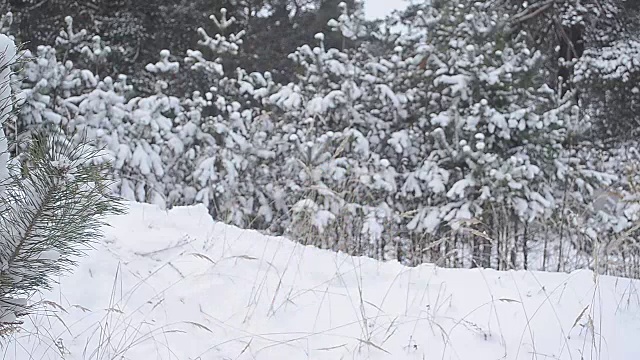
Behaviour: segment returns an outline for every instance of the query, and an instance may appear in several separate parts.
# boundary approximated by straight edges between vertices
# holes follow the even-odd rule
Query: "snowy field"
[[[75,274],[60,279],[60,285],[44,296],[43,311],[3,349],[5,359],[298,359],[591,359],[640,360],[640,282],[625,279],[595,276],[587,271],[566,274],[442,269],[427,265],[412,268],[305,247],[282,238],[270,237],[213,222],[203,206],[179,208],[166,212],[149,205],[131,204],[129,215],[111,218],[104,242],[82,260]]]

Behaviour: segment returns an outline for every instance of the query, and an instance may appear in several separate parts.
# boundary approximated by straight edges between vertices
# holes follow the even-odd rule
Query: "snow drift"
[[[640,359],[640,297],[638,280],[595,276],[587,270],[569,274],[447,269],[426,265],[413,268],[306,247],[283,238],[270,237],[214,222],[203,206],[177,208],[167,212],[150,205],[130,204],[130,214],[111,218],[105,239],[81,261],[74,274],[60,279],[60,284],[51,292],[43,294],[41,315],[32,317],[3,350],[4,359],[387,359],[602,359],[631,360]]]

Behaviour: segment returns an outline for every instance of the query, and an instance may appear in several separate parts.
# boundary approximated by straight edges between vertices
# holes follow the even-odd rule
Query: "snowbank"
[[[640,283],[627,279],[596,277],[587,271],[565,274],[442,269],[426,265],[415,268],[328,252],[213,222],[204,207],[179,208],[166,212],[149,205],[131,204],[129,215],[112,218],[104,241],[82,261],[74,275],[60,279],[60,286],[44,295],[48,316],[37,317],[4,348],[6,359],[60,359],[63,352],[65,359],[469,359],[599,359],[640,360]]]

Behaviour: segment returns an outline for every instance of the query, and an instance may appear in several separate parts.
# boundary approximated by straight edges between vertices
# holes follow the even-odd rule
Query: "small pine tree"
[[[50,286],[52,277],[71,269],[77,257],[87,250],[92,242],[100,238],[105,216],[121,213],[122,209],[115,198],[111,196],[108,181],[108,168],[104,165],[94,165],[93,154],[69,142],[60,142],[56,137],[39,133],[32,138],[20,167],[9,159],[7,140],[0,128],[0,336],[5,335],[20,325],[20,318],[30,312],[28,298],[33,292]],[[9,85],[10,71],[9,66],[15,55],[15,45],[4,35],[0,35],[0,94],[3,101],[0,108],[0,126],[7,118],[12,106]]]

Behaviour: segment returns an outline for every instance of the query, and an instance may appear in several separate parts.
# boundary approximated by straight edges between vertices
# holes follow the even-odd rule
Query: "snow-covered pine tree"
[[[181,111],[174,120],[174,131],[176,135],[184,145],[183,155],[178,157],[171,163],[167,164],[168,177],[169,181],[165,181],[165,190],[167,194],[167,201],[169,206],[191,205],[196,203],[197,187],[193,180],[192,173],[201,156],[216,143],[214,136],[207,132],[205,108],[212,106],[211,93],[203,95],[198,91],[194,91],[190,97],[181,100]]]
[[[388,140],[392,133],[401,127],[408,114],[403,110],[407,100],[404,94],[395,92],[390,86],[403,65],[395,52],[373,55],[367,46],[349,50],[325,49],[325,35],[316,34],[317,46],[303,45],[290,55],[300,72],[298,81],[284,86],[268,98],[268,103],[279,137],[285,145],[277,149],[276,159],[280,159],[277,167],[284,176],[274,182],[275,187],[282,190],[273,194],[286,194],[286,198],[273,201],[291,205],[291,213],[280,220],[290,236],[305,242],[332,249],[381,258],[397,258],[396,227],[398,215],[395,210],[394,195],[397,190],[397,171],[387,156],[394,153]],[[347,40],[358,36],[357,25],[360,20],[348,11],[344,4],[340,4],[342,17],[329,23]]]
[[[103,161],[112,161],[116,176],[116,189],[122,189],[120,172],[129,158],[130,151],[129,146],[132,117],[131,111],[127,104],[127,95],[132,89],[127,83],[127,77],[122,74],[116,82],[110,77],[104,78],[92,91],[70,98],[69,102],[76,106],[76,115],[69,123],[65,130],[71,141],[78,144],[86,142],[95,150],[99,152]]]
[[[234,77],[227,77],[224,70],[222,56],[237,54],[245,31],[223,35],[235,21],[227,17],[224,9],[220,17],[210,16],[221,33],[211,36],[202,28],[197,31],[202,39],[199,43],[205,51],[188,50],[185,62],[204,88],[194,93],[194,98],[185,102],[185,109],[192,108],[178,119],[179,136],[193,147],[187,150],[191,159],[182,158],[175,165],[175,170],[187,175],[184,181],[185,199],[192,199],[205,204],[215,218],[241,226],[266,227],[265,219],[271,220],[271,212],[266,206],[266,198],[259,185],[267,183],[260,179],[271,175],[264,171],[265,164],[273,155],[267,148],[270,124],[266,117],[254,118],[261,113],[262,99],[267,96],[275,85],[269,74],[248,73],[238,68]],[[174,191],[171,198],[181,198]],[[195,199],[192,193],[195,189]]]
[[[67,29],[62,31],[56,42],[57,47],[40,45],[34,53],[26,49],[20,56],[21,60],[15,69],[18,74],[14,82],[14,90],[20,106],[20,111],[12,121],[16,125],[10,136],[16,139],[15,145],[20,147],[22,143],[21,138],[29,138],[32,132],[37,132],[43,128],[52,128],[65,133],[69,132],[67,128],[76,115],[77,109],[71,98],[90,91],[98,84],[98,78],[89,70],[75,67],[73,62],[69,58],[79,59],[83,57],[80,50],[87,45],[88,38],[86,30],[73,32],[72,19],[67,18]]]
[[[143,97],[136,97],[128,101],[127,108],[131,113],[130,122],[123,141],[124,146],[118,150],[124,154],[118,156],[124,161],[119,173],[121,180],[120,194],[127,199],[157,204],[163,207],[167,206],[164,183],[168,180],[166,170],[168,165],[184,153],[184,145],[174,132],[174,120],[182,111],[179,98],[165,94],[168,84],[162,77],[179,71],[178,63],[169,61],[170,54],[167,50],[163,50],[160,55],[160,61],[155,64],[147,64],[147,71],[160,77],[156,82],[156,93],[152,95]]]
[[[594,187],[607,186],[613,180],[609,176],[587,169],[571,148],[573,140],[585,125],[570,95],[562,96],[547,85],[543,55],[527,43],[525,34],[508,34],[504,16],[489,3],[458,0],[414,12],[414,23],[423,23],[426,30],[414,46],[417,75],[423,77],[425,87],[420,100],[424,105],[414,134],[427,136],[432,149],[414,174],[409,173],[403,188],[404,197],[421,199],[416,215],[408,225],[411,231],[445,235],[450,229],[455,234],[463,229],[468,236],[455,235],[452,239],[467,239],[449,246],[440,242],[437,249],[443,256],[455,247],[465,264],[474,266],[510,268],[526,262],[527,245],[516,235],[535,222],[547,223],[552,215],[558,223],[567,225],[577,214],[568,210],[567,202],[572,202],[573,209],[589,205]],[[562,243],[554,242],[558,252],[562,253]]]
[[[87,250],[90,243],[100,238],[104,216],[122,212],[117,202],[110,194],[107,179],[108,174],[105,167],[94,165],[91,161],[92,155],[68,142],[62,146],[54,137],[41,133],[31,139],[19,170],[9,158],[7,139],[0,128],[0,332],[0,336],[8,335],[21,324],[20,318],[32,311],[28,299],[35,291],[49,286],[52,277],[70,269],[77,257]],[[12,98],[9,84],[10,74],[10,64],[15,58],[15,44],[6,36],[0,33],[0,96],[3,100],[0,109],[0,126],[4,123],[12,109]]]
[[[640,78],[640,42],[630,36],[626,36],[606,46],[590,48],[585,51],[582,57],[575,62],[573,82],[582,90],[583,96],[581,102],[586,113],[594,119],[596,124],[590,136],[602,139],[616,138],[620,140],[635,140],[636,136],[640,131],[635,120],[640,107],[640,88],[637,83]],[[612,121],[610,117],[615,117],[617,121]]]
[[[621,77],[617,76],[627,68],[634,66],[633,61],[627,62],[617,71],[610,67],[618,59],[632,59],[635,52],[633,42],[640,27],[637,2],[612,0],[553,1],[537,0],[524,2],[517,0],[506,0],[501,6],[502,10],[510,16],[510,27],[515,31],[525,30],[528,34],[529,42],[547,54],[547,66],[553,70],[550,74],[549,83],[567,90],[578,89],[575,95],[590,114],[598,130],[589,135],[594,138],[607,139],[613,136],[628,139],[633,138],[636,127],[634,105],[628,106],[628,102],[637,102],[637,94],[629,92],[633,87]],[[593,71],[587,75],[585,66],[594,66]],[[576,75],[581,81],[576,84],[571,80]],[[615,115],[611,114],[612,109],[617,110]],[[612,91],[613,86],[621,90]]]

